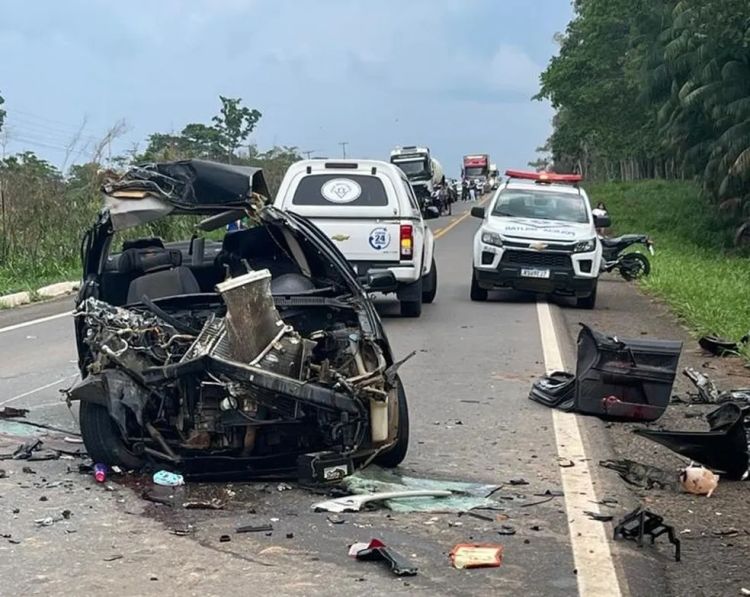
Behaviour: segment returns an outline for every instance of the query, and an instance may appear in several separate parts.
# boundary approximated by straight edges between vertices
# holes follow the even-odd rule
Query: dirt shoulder
[[[742,588],[750,588],[750,578],[747,573],[747,555],[750,551],[750,496],[747,483],[722,480],[713,496],[708,498],[670,490],[656,489],[644,490],[628,485],[613,472],[600,469],[599,474],[606,475],[613,482],[618,483],[646,508],[664,517],[666,523],[673,525],[682,543],[682,563],[674,562],[670,545],[665,538],[658,539],[655,557],[664,567],[671,594],[677,596],[739,595]],[[695,388],[681,372],[687,366],[693,367],[710,376],[720,389],[750,387],[750,372],[740,359],[708,357],[699,347],[696,340],[662,303],[639,292],[635,286],[613,278],[607,278],[600,282],[598,307],[593,312],[564,308],[563,315],[571,338],[576,339],[581,321],[599,330],[623,337],[648,337],[684,341],[678,376],[673,389],[673,396],[684,397]],[[609,423],[605,426],[610,447],[616,458],[629,459],[677,472],[686,462],[667,449],[631,433],[643,424]],[[705,431],[709,428],[702,415],[714,409],[714,405],[694,405],[672,402],[662,418],[649,426],[657,429]]]

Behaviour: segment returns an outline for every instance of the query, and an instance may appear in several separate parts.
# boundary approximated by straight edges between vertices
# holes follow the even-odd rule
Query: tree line
[[[86,163],[73,165],[64,172],[48,161],[29,151],[3,157],[0,161],[0,278],[37,279],[54,279],[76,270],[78,266],[80,239],[84,230],[90,225],[101,206],[100,187],[106,173],[113,169],[122,170],[136,164],[156,161],[201,158],[264,168],[271,192],[275,192],[288,166],[302,158],[295,147],[276,147],[262,152],[254,145],[245,143],[263,115],[258,111],[244,106],[241,99],[219,96],[220,110],[208,123],[189,123],[178,133],[156,133],[148,135],[144,151],[133,150],[124,155],[104,160],[105,150],[113,139],[123,131],[118,124],[104,136]],[[169,240],[185,231],[180,218],[173,218],[174,222],[156,222],[158,229],[150,231]],[[7,115],[0,95],[0,130]]]
[[[574,17],[559,38],[560,50],[541,75],[541,88],[535,99],[548,99],[555,110],[552,135],[540,150],[547,154],[534,165],[552,164],[559,170],[578,170],[588,179],[626,181],[647,178],[697,179],[712,200],[738,217],[750,214],[750,2],[746,0],[573,0]]]

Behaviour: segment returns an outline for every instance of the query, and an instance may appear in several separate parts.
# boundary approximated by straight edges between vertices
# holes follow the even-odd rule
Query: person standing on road
[[[461,189],[462,201],[468,201],[469,197],[469,183],[468,178],[464,177],[461,184]]]
[[[471,180],[469,184],[469,191],[470,201],[473,201],[472,202],[476,200],[476,194],[477,190],[476,188],[476,184],[474,180]]]
[[[606,217],[608,214],[606,206],[603,202],[598,202],[596,206],[592,211],[592,215],[596,218],[599,217]],[[597,234],[601,237],[606,235],[606,228],[597,228],[596,230]]]

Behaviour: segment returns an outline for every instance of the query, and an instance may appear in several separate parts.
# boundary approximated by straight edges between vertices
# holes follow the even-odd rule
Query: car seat
[[[143,296],[153,299],[177,295],[200,293],[200,287],[194,275],[190,269],[182,265],[182,255],[180,251],[151,246],[152,247],[128,248],[121,254],[118,265],[118,272],[123,273],[128,273],[137,275],[130,283],[127,296],[127,303],[133,303],[140,301]]]

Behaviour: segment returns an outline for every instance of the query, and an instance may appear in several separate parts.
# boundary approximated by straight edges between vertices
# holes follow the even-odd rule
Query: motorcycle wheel
[[[620,260],[619,270],[621,275],[625,280],[630,281],[643,278],[649,275],[651,268],[650,263],[647,257],[640,253],[635,252],[623,255]]]

